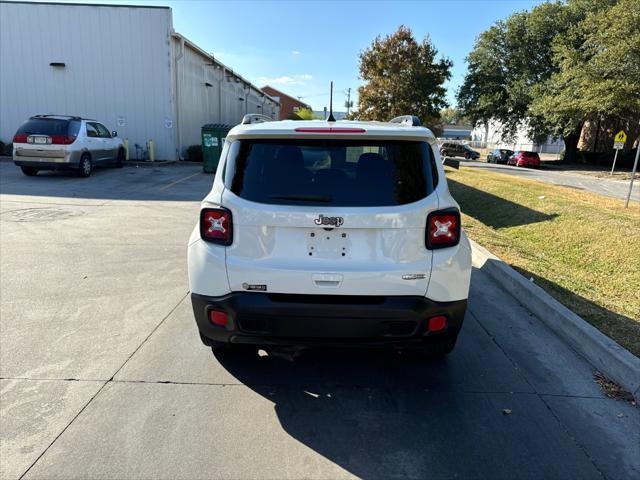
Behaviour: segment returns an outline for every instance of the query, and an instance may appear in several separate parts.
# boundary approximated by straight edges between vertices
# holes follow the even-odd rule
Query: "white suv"
[[[117,137],[117,132],[110,132],[103,124],[96,121],[73,116],[51,115],[37,115],[32,117],[19,128],[13,139],[13,159],[15,164],[20,167],[25,175],[32,176],[37,174],[39,170],[75,169],[80,176],[88,178],[95,164],[114,164],[119,167],[123,165],[125,158],[125,152],[122,140]]]
[[[440,356],[452,351],[465,316],[471,271],[471,245],[460,227],[459,207],[449,193],[434,134],[426,128],[415,125],[415,117],[400,117],[393,123],[370,122],[280,121],[237,125],[227,136],[212,190],[202,202],[199,221],[188,242],[188,269],[193,310],[203,344],[217,348],[237,348],[244,345],[262,346],[355,345],[384,345],[412,347]]]

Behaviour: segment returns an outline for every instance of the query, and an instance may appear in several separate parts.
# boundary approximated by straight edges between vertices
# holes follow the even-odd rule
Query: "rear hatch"
[[[429,283],[432,255],[425,247],[425,227],[428,213],[438,208],[438,199],[434,189],[436,171],[431,148],[427,142],[399,140],[368,140],[364,136],[362,140],[332,139],[240,139],[231,143],[226,169],[223,205],[231,210],[233,217],[233,242],[226,250],[227,277],[233,291],[253,290],[281,293],[347,295],[424,295]]]
[[[69,119],[38,117],[32,117],[18,129],[13,141],[17,155],[27,157],[52,158],[52,159],[65,157],[66,146],[74,142],[78,134],[80,127],[80,120]]]

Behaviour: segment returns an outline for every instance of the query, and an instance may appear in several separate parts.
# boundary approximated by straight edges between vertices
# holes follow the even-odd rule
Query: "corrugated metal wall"
[[[189,145],[200,144],[200,130],[202,125],[210,123],[238,124],[246,113],[262,113],[278,119],[279,105],[257,88],[218,62],[212,57],[179,35],[175,35],[173,39],[176,83],[176,98],[180,109],[177,115],[179,120],[181,150],[184,155]]]
[[[107,7],[101,6],[0,3],[0,140],[10,141],[18,126],[31,115],[49,113],[78,115],[96,119],[130,140],[131,156],[135,156],[134,143],[144,144],[148,139],[155,139],[156,158],[174,158],[176,149],[173,120],[170,37],[172,28],[171,10],[167,8]],[[65,62],[65,68],[49,66],[50,62]],[[118,119],[126,125],[118,127]]]
[[[167,8],[46,4],[0,3],[0,140],[9,142],[20,125],[31,115],[52,113],[83,116],[101,121],[111,130],[117,130],[120,137],[129,139],[130,159],[136,159],[135,143],[145,147],[147,140],[154,139],[156,159],[171,160],[185,154],[188,146],[200,143],[201,126],[208,123],[238,124],[246,113],[263,113],[278,119],[278,105],[256,87],[181,36],[173,32],[171,10]],[[50,62],[64,62],[64,68],[50,66]]]

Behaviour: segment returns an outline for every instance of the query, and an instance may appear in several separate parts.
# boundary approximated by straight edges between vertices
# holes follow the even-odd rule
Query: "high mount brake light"
[[[436,249],[452,247],[458,244],[460,239],[460,214],[457,209],[452,208],[429,213],[427,218],[426,237],[425,241],[427,249]]]
[[[229,210],[222,208],[205,208],[201,210],[200,219],[200,230],[201,238],[206,241],[222,245],[230,245],[233,239],[232,230],[232,216]]]
[[[295,129],[296,132],[303,133],[365,133],[367,130],[360,128],[334,127],[301,127]]]

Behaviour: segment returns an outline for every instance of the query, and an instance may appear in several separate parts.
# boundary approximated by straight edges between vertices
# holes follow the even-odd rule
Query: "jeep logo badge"
[[[313,220],[316,225],[323,225],[339,227],[344,223],[343,217],[327,217],[321,214],[317,218]]]

